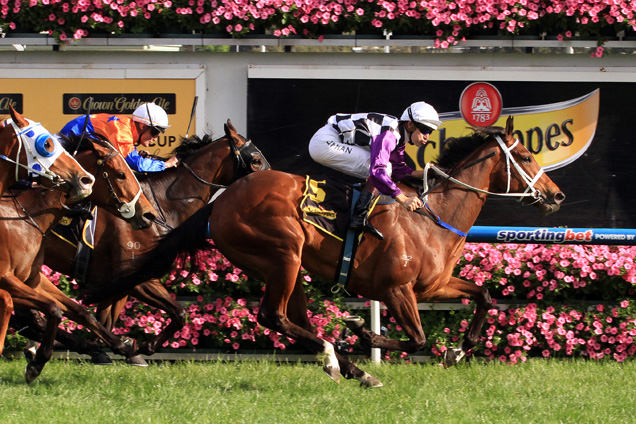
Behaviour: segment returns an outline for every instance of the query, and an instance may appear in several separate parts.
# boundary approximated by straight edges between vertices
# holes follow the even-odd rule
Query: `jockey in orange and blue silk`
[[[75,135],[80,136],[85,129],[87,134],[104,138],[112,143],[119,151],[133,170],[140,172],[158,172],[177,165],[179,160],[174,156],[165,161],[147,157],[136,149],[135,142],[146,147],[169,127],[167,114],[162,108],[154,103],[144,103],[136,109],[131,117],[121,115],[101,114],[95,114],[88,116],[88,122],[86,122],[87,116],[83,115],[76,118],[66,124],[60,133],[65,136]]]

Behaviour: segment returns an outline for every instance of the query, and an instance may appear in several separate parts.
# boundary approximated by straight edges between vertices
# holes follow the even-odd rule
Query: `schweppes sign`
[[[599,116],[600,90],[596,90],[586,95],[566,101],[557,103],[508,108],[502,108],[498,117],[493,117],[489,112],[488,105],[497,105],[494,91],[486,89],[465,90],[465,92],[473,92],[477,101],[462,99],[460,104],[469,105],[473,110],[439,114],[443,124],[431,137],[426,145],[419,149],[407,144],[407,153],[414,161],[419,168],[436,158],[448,138],[463,136],[469,133],[467,122],[471,122],[471,118],[463,119],[469,115],[480,119],[479,114],[474,113],[476,110],[496,126],[505,126],[505,121],[510,114],[514,117],[515,135],[533,154],[538,163],[547,171],[553,170],[568,165],[583,155],[592,143],[596,130]],[[489,91],[494,98],[489,99]]]

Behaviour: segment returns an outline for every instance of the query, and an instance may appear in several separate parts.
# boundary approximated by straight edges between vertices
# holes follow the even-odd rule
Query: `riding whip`
[[[198,100],[198,96],[195,96],[194,99],[190,117],[188,126],[186,131],[185,138],[187,139],[189,135],[189,131],[195,114],[196,112],[196,108]]]
[[[75,157],[83,139],[85,135],[89,119],[90,113],[92,106],[93,97],[89,97],[88,100],[88,106],[87,108],[85,121],[83,127],[83,129],[78,142],[72,156]]]

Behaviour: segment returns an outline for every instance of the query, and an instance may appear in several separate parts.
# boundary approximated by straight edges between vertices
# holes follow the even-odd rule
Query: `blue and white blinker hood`
[[[27,119],[30,125],[25,128],[18,128],[10,118],[8,121],[12,125],[17,136],[20,140],[25,149],[29,177],[43,176],[52,179],[57,177],[50,169],[54,162],[64,151],[62,147],[55,137],[45,128],[40,124]],[[18,156],[15,162],[19,161],[20,153],[18,149]],[[16,180],[18,171],[16,166]]]

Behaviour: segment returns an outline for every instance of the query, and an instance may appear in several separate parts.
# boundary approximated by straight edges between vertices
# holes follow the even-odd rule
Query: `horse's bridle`
[[[132,171],[130,172],[137,183],[138,191],[134,198],[129,202],[123,202],[117,194],[107,171],[103,169],[99,173],[106,181],[108,183],[110,194],[115,200],[115,206],[120,214],[125,219],[129,219],[135,216],[136,209],[136,205],[142,193],[141,185]],[[99,140],[109,146],[110,150],[106,156],[98,158],[97,164],[100,168],[104,168],[107,162],[114,157],[121,154],[108,140]]]
[[[19,143],[15,161],[4,155],[0,155],[0,159],[15,164],[15,180],[18,180],[19,169],[23,168],[28,171],[28,175],[35,174],[51,181],[55,187],[66,183],[63,179],[49,168],[48,161],[52,164],[59,155],[58,153],[53,159],[45,157],[31,147],[31,146],[40,135],[48,136],[56,145],[56,149],[63,150],[58,141],[40,124],[27,119],[30,125],[25,128],[19,128],[10,118],[2,122],[3,128],[10,124],[13,128]],[[20,162],[20,154],[23,147],[31,159],[41,169],[37,169],[33,166],[25,165]]]
[[[239,148],[232,140],[229,140],[230,147],[233,155],[236,159],[234,166],[234,172],[232,182],[249,173],[247,164],[255,155],[259,155],[263,162],[263,166],[261,170],[271,169],[271,167],[260,150],[256,146],[252,144],[251,140],[246,140],[244,144]],[[198,182],[207,186],[222,190],[227,188],[227,186],[206,181],[202,178],[185,162],[180,162],[180,166],[184,167]],[[162,221],[157,218],[153,222],[170,230],[174,229],[171,225],[166,222],[165,217]],[[148,184],[155,199],[155,203],[160,214],[164,218],[164,213],[160,206],[151,184]]]
[[[232,182],[248,174],[249,172],[247,163],[257,155],[262,158],[263,164],[262,170],[266,170],[271,169],[271,167],[260,150],[256,146],[252,144],[251,140],[247,140],[240,148],[236,146],[236,144],[230,140],[229,144],[232,151],[233,156],[237,159],[234,166],[234,174]],[[216,188],[227,188],[227,186],[206,181],[200,177],[184,162],[180,164],[185,167],[197,181],[205,185]]]
[[[545,172],[541,167],[538,173],[532,178],[525,172],[512,156],[512,150],[520,143],[518,139],[508,148],[499,135],[493,138],[495,138],[506,157],[507,188],[505,193],[497,193],[491,192],[474,187],[460,181],[453,177],[453,175],[489,158],[495,154],[493,153],[477,160],[470,164],[449,175],[428,162],[424,170],[423,177],[424,191],[421,197],[426,204],[426,195],[432,190],[428,188],[428,171],[432,170],[444,178],[444,181],[448,180],[468,189],[473,191],[491,195],[506,197],[518,197],[520,201],[530,196],[536,200],[529,204],[533,204],[544,198],[541,192],[534,187],[536,183]],[[511,163],[520,175],[527,186],[523,193],[510,193],[511,173],[510,167]]]

